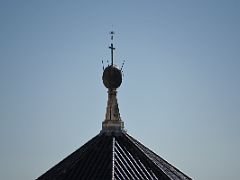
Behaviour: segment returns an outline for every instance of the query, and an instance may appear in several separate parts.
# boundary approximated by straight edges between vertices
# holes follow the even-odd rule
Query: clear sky
[[[109,33],[113,28],[116,32],[115,43],[116,48],[115,58],[118,66],[126,59],[123,83],[119,90],[118,97],[120,112],[128,133],[194,179],[211,180],[239,179],[240,161],[240,53],[240,0],[173,0],[129,1],[104,0],[100,1],[82,0],[65,1],[61,0],[0,0],[0,180],[30,180],[36,178],[100,132],[101,123],[104,119],[107,101],[107,91],[101,81],[102,71],[101,60],[110,60],[110,52],[108,48],[110,41]]]

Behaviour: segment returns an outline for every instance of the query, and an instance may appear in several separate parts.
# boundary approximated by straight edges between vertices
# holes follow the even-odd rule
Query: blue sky
[[[197,1],[188,0],[174,1],[165,0],[139,1],[112,1],[108,0],[98,1],[49,1],[45,0],[37,1],[24,1],[1,0],[0,5],[0,156],[0,179],[11,180],[17,179],[22,180],[35,179],[51,167],[96,135],[101,129],[101,123],[104,119],[107,100],[107,92],[102,83],[102,60],[106,61],[110,59],[110,52],[108,48],[110,41],[109,33],[113,28],[116,32],[115,43],[116,48],[115,56],[116,62],[119,66],[125,59],[124,78],[118,94],[120,112],[128,133],[184,172],[195,179],[239,179],[240,125],[240,21],[240,2],[236,0],[225,1],[221,0]]]

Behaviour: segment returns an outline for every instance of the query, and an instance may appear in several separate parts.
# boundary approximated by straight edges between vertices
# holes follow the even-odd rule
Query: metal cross
[[[113,67],[113,50],[115,50],[114,46],[113,48],[113,44],[112,42],[110,47],[109,47],[111,50],[111,64]]]

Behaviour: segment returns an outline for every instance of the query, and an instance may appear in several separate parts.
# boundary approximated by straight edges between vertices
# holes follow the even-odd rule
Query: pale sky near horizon
[[[125,60],[123,84],[118,91],[118,100],[121,115],[128,133],[195,180],[212,180],[239,179],[240,161],[240,79],[240,1],[236,0],[188,0],[174,1],[167,0],[137,1],[113,1],[107,0],[99,1],[27,0],[18,1],[8,0],[0,0],[0,180],[30,180],[38,177],[100,132],[107,102],[107,91],[102,83],[102,60],[106,61],[110,59],[110,37],[108,33],[113,29],[116,33],[114,43],[116,48],[115,57],[118,66]]]

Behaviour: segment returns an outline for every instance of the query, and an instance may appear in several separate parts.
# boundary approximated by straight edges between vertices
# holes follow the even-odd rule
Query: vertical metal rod
[[[113,43],[111,43],[111,64],[113,67],[113,49],[114,51]]]

